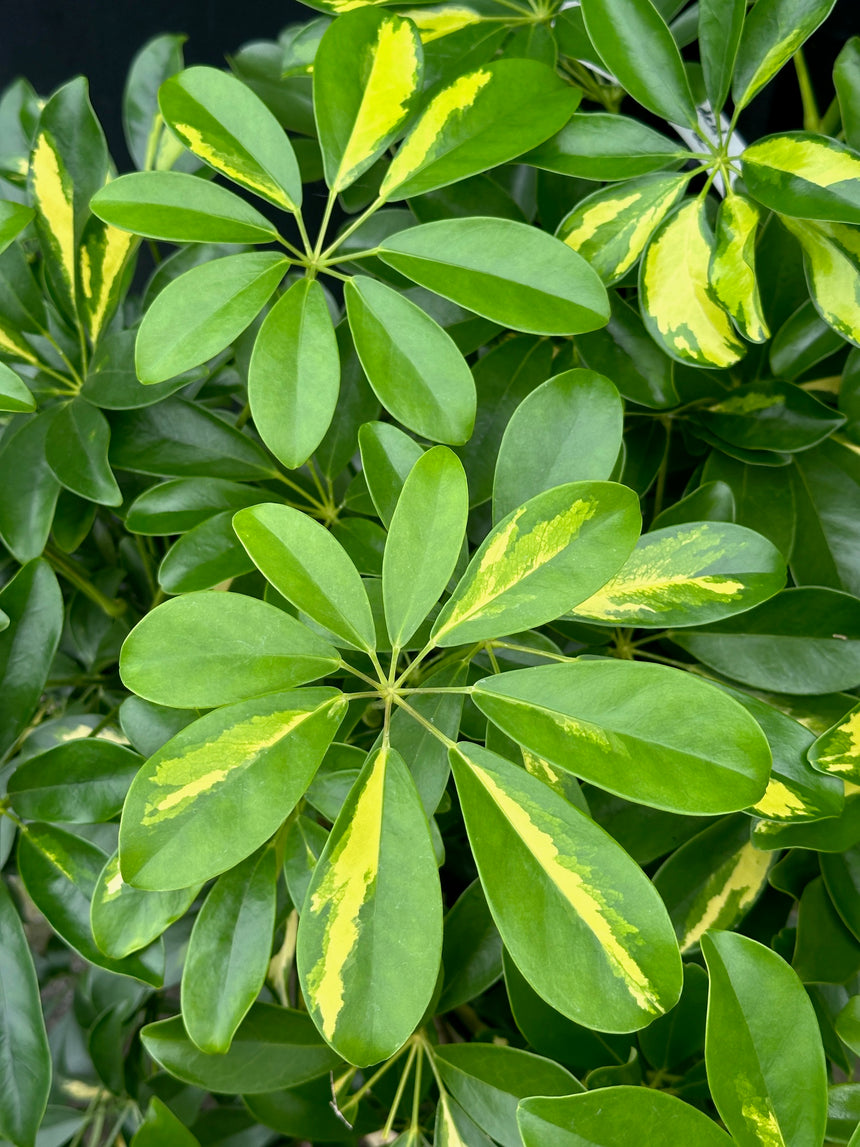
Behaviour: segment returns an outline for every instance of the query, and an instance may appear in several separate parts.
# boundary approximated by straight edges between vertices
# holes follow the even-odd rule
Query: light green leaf
[[[518,406],[507,425],[497,456],[493,490],[493,516],[496,522],[531,498],[553,487],[571,482],[609,479],[621,448],[623,409],[619,394],[609,378],[590,370],[574,369],[553,377],[531,392]]]
[[[110,430],[106,417],[102,412],[82,398],[76,398],[59,408],[52,419],[46,435],[45,448],[47,462],[61,484],[83,498],[108,506],[119,506],[122,501],[122,495],[108,462]]]
[[[324,527],[302,512],[287,506],[269,503],[241,510],[234,516],[234,530],[261,572],[284,597],[348,645],[367,651],[375,650],[376,636],[369,600],[357,570],[341,545]]]
[[[33,411],[36,407],[36,402],[30,390],[15,372],[4,363],[0,362],[0,410],[16,413]]]
[[[675,1003],[681,991],[681,961],[669,919],[656,891],[638,867],[605,832],[551,789],[516,765],[476,745],[463,744],[451,750],[451,759],[469,838],[489,905],[508,951],[527,980],[550,1005],[574,1021],[604,1031],[631,1031],[645,1026]],[[568,956],[564,961],[553,957],[561,944]]]
[[[358,441],[361,453],[362,470],[372,501],[383,524],[389,526],[405,481],[412,468],[423,454],[422,447],[412,438],[393,424],[380,422],[366,422],[358,430]]]
[[[746,19],[735,64],[732,88],[733,99],[737,110],[745,107],[791,58],[804,42],[827,17],[833,9],[835,0],[760,0]]]
[[[677,143],[637,120],[617,114],[599,113],[576,113],[559,133],[523,157],[523,161],[538,168],[578,178],[602,181],[624,180],[669,166],[688,154]]]
[[[446,219],[409,228],[385,239],[379,247],[382,260],[419,284],[495,322],[517,330],[541,334],[575,334],[602,326],[610,314],[605,294],[596,276],[580,258],[574,258],[552,237],[524,223],[506,219],[469,217],[462,219]]]
[[[313,62],[314,110],[327,184],[335,192],[341,192],[362,175],[395,140],[413,112],[423,79],[423,53],[419,36],[413,22],[369,6],[352,11],[331,24],[323,36]]]
[[[170,283],[159,294],[144,316],[136,342],[136,367],[141,381],[149,383],[162,382],[206,361],[228,346],[253,320],[274,292],[289,266],[289,260],[275,252],[253,252],[226,256],[195,267]]]
[[[582,10],[588,35],[606,67],[616,76],[621,84],[643,107],[672,123],[696,128],[698,124],[696,108],[679,50],[663,17],[650,0],[582,0]]]
[[[709,268],[709,281],[715,299],[730,316],[743,337],[753,342],[764,342],[771,336],[763,314],[755,268],[755,246],[760,214],[758,207],[747,197],[729,192],[720,205],[716,230],[716,241]]]
[[[706,1039],[706,1060],[709,1086],[717,1109],[739,1147],[820,1147],[824,1138],[827,1104],[827,1079],[825,1058],[815,1012],[796,974],[775,952],[744,936],[717,931],[702,937],[702,947],[711,980]]]
[[[821,222],[813,223],[782,217],[782,223],[800,243],[803,250],[806,279],[812,301],[821,318],[840,335],[856,345],[860,344],[860,231],[842,224]]]
[[[230,509],[234,510],[258,503],[260,492],[255,487],[220,478],[201,477],[191,479],[185,478],[174,479],[151,486],[135,499],[128,509],[125,519],[127,529],[136,534],[159,536],[184,533],[219,512]]]
[[[442,906],[435,857],[427,823],[414,782],[399,753],[384,747],[369,758],[340,813],[311,880],[299,922],[297,958],[303,994],[314,1022],[329,1043],[349,1061],[363,1067],[387,1058],[398,1050],[418,1025],[430,1001],[438,977],[442,940]]]
[[[148,170],[156,164],[160,145],[163,141],[164,129],[158,106],[157,95],[158,89],[163,81],[183,68],[183,45],[187,39],[186,35],[164,34],[150,39],[135,55],[128,70],[122,103],[123,128],[127,146],[136,168],[142,171]],[[175,144],[171,136],[168,143]]]
[[[132,1139],[130,1147],[199,1147],[199,1141],[157,1096],[152,1096],[144,1120]]]
[[[440,446],[427,451],[416,461],[405,482],[391,520],[383,558],[382,588],[387,630],[393,647],[402,648],[437,602],[453,573],[462,547],[468,514],[468,491],[465,473],[458,457],[445,447]]]
[[[730,1147],[731,1140],[712,1120],[696,1108],[667,1092],[639,1086],[599,1087],[585,1094],[559,1098],[527,1098],[519,1103],[518,1120],[525,1147],[594,1147],[598,1144],[610,1144],[614,1147],[677,1147],[681,1144],[698,1147]]]
[[[215,170],[282,209],[293,212],[301,206],[302,182],[294,152],[284,129],[259,97],[239,79],[211,67],[192,67],[166,80],[159,90],[159,104],[164,120],[183,144]]]
[[[856,150],[860,143],[860,37],[854,36],[846,42],[836,59],[833,69],[833,82],[838,98],[843,130],[847,143]]]
[[[6,200],[0,200],[0,252],[4,251],[11,243],[29,224],[33,220],[35,213],[34,209],[23,204]]]
[[[546,64],[524,59],[499,59],[461,75],[434,95],[403,141],[381,183],[379,197],[385,200],[411,198],[503,164],[540,144],[562,128],[577,107],[579,91],[563,83]],[[511,93],[516,91],[516,112],[512,110]]]
[[[458,444],[467,441],[473,428],[476,403],[474,381],[465,360],[449,335],[422,309],[389,286],[365,276],[354,276],[344,289],[350,327],[363,368],[377,397],[396,419],[409,429],[434,441]]]
[[[257,430],[273,454],[290,469],[304,464],[322,440],[330,424],[337,402],[340,384],[340,363],[336,336],[323,289],[318,281],[303,278],[292,285],[269,312],[256,338],[248,370],[248,399]]]
[[[189,942],[181,980],[181,1003],[183,1022],[190,1038],[200,1050],[211,1054],[226,1053],[239,1026],[260,992],[269,966],[277,903],[278,864],[275,847],[269,844],[220,877],[213,886],[196,918]]]
[[[860,703],[844,717],[818,738],[809,750],[808,757],[814,768],[855,784],[860,783]]]
[[[729,367],[740,359],[745,349],[735,334],[728,315],[711,297],[708,274],[715,243],[706,219],[704,205],[698,200],[689,200],[661,224],[652,238],[641,261],[639,280],[642,316],[651,335],[670,356],[681,362],[699,366]]]
[[[267,243],[277,239],[277,230],[264,216],[234,193],[206,179],[176,172],[140,172],[121,176],[107,184],[92,198],[91,207],[97,217],[115,227],[153,238],[177,243],[194,242],[227,243]]]
[[[853,224],[860,224],[860,155],[846,145],[824,136],[798,131],[768,136],[749,146],[741,156],[743,179],[751,195],[767,207],[788,216]]]
[[[699,816],[747,808],[764,794],[772,757],[764,733],[739,704],[703,680],[668,667],[642,662],[609,660],[577,662],[519,670],[480,680],[473,688],[472,700],[503,732],[546,761],[636,803]]]
[[[339,656],[333,647],[287,613],[267,603],[238,593],[191,593],[165,602],[145,616],[125,639],[120,658],[120,672],[125,686],[152,702],[178,708],[210,708],[293,687],[326,675],[339,665]]]
[[[647,175],[596,191],[579,202],[560,224],[556,233],[566,244],[585,258],[607,286],[617,282],[635,265],[653,232],[681,197],[689,181],[688,175],[653,174]]]
[[[115,959],[121,959],[147,946],[187,912],[199,893],[200,884],[183,889],[160,892],[142,890],[125,883],[120,875],[118,852],[107,860],[98,878],[92,897],[90,909],[90,924],[96,944],[104,954]]]
[[[562,485],[537,495],[499,522],[480,547],[436,620],[432,636],[437,645],[450,646],[529,629],[559,616],[604,584],[620,567],[633,548],[639,529],[639,507],[633,491],[616,483],[578,482]]]
[[[576,615],[592,620],[637,627],[660,628],[702,624],[743,612],[777,593],[785,585],[786,565],[780,553],[766,538],[746,528],[729,523],[702,521],[670,526],[643,535],[625,565],[599,592],[576,607]]]
[[[244,859],[275,832],[306,789],[344,714],[344,700],[336,690],[320,688],[279,693],[221,708],[191,723],[162,747],[145,763],[132,785],[123,810],[119,844],[122,878],[137,887],[159,891],[184,888],[211,878]]]

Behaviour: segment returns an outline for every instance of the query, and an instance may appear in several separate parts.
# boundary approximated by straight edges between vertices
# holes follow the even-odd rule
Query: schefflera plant
[[[139,770],[125,800],[119,838],[119,868],[106,873],[92,901],[99,944],[122,947],[129,904],[166,924],[175,917],[174,897],[217,877],[194,925],[182,982],[182,1016],[145,1027],[142,1041],[156,1060],[181,1078],[207,1077],[199,1064],[227,1052],[236,1033],[264,1019],[269,1005],[255,1003],[269,967],[276,891],[282,867],[298,918],[297,934],[286,942],[286,970],[295,952],[302,999],[322,1039],[347,1065],[387,1065],[409,1045],[409,1063],[424,1055],[444,1074],[429,1021],[444,984],[439,866],[445,859],[434,817],[453,777],[480,882],[510,961],[540,997],[573,1022],[606,1033],[644,1029],[677,1002],[683,982],[678,937],[658,891],[635,861],[589,815],[578,778],[639,805],[702,817],[754,809],[774,782],[769,741],[745,707],[718,686],[670,666],[564,653],[540,628],[581,610],[591,617],[643,606],[639,499],[626,485],[602,479],[576,480],[579,452],[565,447],[555,405],[572,385],[593,385],[591,372],[573,371],[549,380],[521,405],[509,425],[496,465],[493,527],[466,561],[467,481],[460,459],[444,445],[421,450],[403,479],[390,470],[372,486],[387,531],[381,578],[362,578],[344,549],[323,525],[289,505],[265,503],[236,512],[235,534],[269,584],[264,601],[235,592],[188,593],[160,605],[136,626],[123,647],[120,668],[125,685],[150,703],[206,711],[169,740]],[[780,590],[786,571],[778,551],[762,537],[731,523],[687,523],[674,530],[675,575],[655,578],[651,598],[669,597],[676,625],[718,620],[754,607]],[[313,814],[315,775],[325,755],[344,751],[359,771],[328,833]],[[369,752],[348,748],[355,728],[368,712],[379,715],[379,736]],[[536,452],[522,465],[526,445],[558,448],[558,468],[548,476]],[[465,706],[489,720],[484,737],[475,737]],[[712,927],[731,922],[733,906],[723,899]],[[621,402],[603,379],[606,403]],[[238,942],[242,960],[223,957]]]

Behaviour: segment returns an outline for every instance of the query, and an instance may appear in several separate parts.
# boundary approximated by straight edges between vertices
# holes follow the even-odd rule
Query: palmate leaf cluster
[[[440,1147],[725,1144],[809,1147],[860,1140],[860,710],[860,41],[841,48],[821,113],[801,48],[833,8],[830,0],[584,0],[576,7],[492,0],[413,7],[320,0],[310,20],[234,53],[227,68],[184,67],[181,36],[159,36],[135,57],[122,110],[134,172],[118,176],[81,78],[42,100],[21,80],[0,97],[0,938],[0,1139],[17,1147],[432,1143]],[[803,95],[804,129],[743,140],[744,110],[792,59]]]

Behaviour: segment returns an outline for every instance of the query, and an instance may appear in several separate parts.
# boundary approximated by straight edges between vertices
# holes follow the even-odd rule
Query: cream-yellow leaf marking
[[[97,245],[82,247],[80,253],[81,286],[90,318],[90,333],[94,342],[98,340],[108,317],[113,290],[124,269],[127,257],[138,241],[134,235],[106,224]],[[93,258],[98,261],[93,265]]]
[[[401,13],[412,20],[417,27],[423,43],[428,43],[481,21],[480,14],[471,9],[452,5],[448,7],[413,8]]]
[[[621,212],[626,208],[640,201],[642,197],[641,192],[628,195],[617,194],[613,197],[597,202],[579,212],[573,222],[574,226],[564,237],[564,242],[575,250],[579,249],[585,242],[593,238],[608,224],[614,224]]]
[[[770,820],[809,816],[810,808],[799,795],[777,778],[771,777],[764,795],[753,807],[754,811],[759,815]]]
[[[141,823],[148,826],[163,822],[184,811],[199,795],[212,792],[229,777],[234,778],[252,766],[262,752],[278,743],[313,714],[291,710],[264,715],[256,715],[225,730],[217,737],[178,756],[159,761],[150,782],[152,787],[172,790],[163,795],[153,794],[147,801]]]
[[[785,405],[786,398],[783,394],[768,394],[754,391],[744,394],[730,396],[719,402],[707,408],[710,412],[737,415],[748,414]]]
[[[409,110],[409,104],[415,92],[419,71],[419,64],[415,34],[410,24],[403,20],[388,19],[380,26],[376,43],[372,50],[372,64],[358,113],[348,142],[343,154],[332,191],[339,192],[353,181],[362,162],[377,151],[380,145],[385,143],[403,122]]]
[[[242,185],[258,192],[265,197],[274,201],[288,211],[295,211],[295,205],[282,187],[249,158],[245,159],[233,151],[228,155],[207,141],[197,129],[189,124],[173,124],[173,129],[193,153],[230,178]]]
[[[488,68],[482,68],[460,77],[434,97],[404,141],[389,167],[380,189],[380,198],[387,198],[401,184],[435,157],[444,145],[446,130],[454,119],[461,117],[474,103],[479,93],[492,79],[492,74]]]
[[[33,194],[40,214],[52,235],[62,274],[65,279],[72,301],[75,297],[75,229],[73,192],[68,176],[61,167],[59,157],[49,133],[43,131],[38,137],[31,161]]]
[[[519,521],[528,507],[520,507],[491,539],[465,591],[456,599],[447,620],[436,635],[437,639],[474,616],[491,617],[506,609],[503,595],[563,552],[597,510],[597,503],[579,498],[568,508],[551,518],[538,522],[527,532],[521,534]]]
[[[755,900],[762,887],[773,859],[773,854],[755,849],[751,844],[745,845],[714,873],[705,889],[706,899],[698,899],[685,922],[684,932],[679,941],[680,950],[685,953],[698,944],[706,931],[715,927],[731,927],[736,921]]]
[[[4,352],[16,359],[34,364],[38,362],[37,357],[30,347],[16,333],[7,329],[0,322],[0,352]]]
[[[709,271],[710,282],[716,299],[731,316],[741,333],[751,341],[762,342],[771,336],[763,315],[755,267],[755,245],[760,215],[758,207],[750,200],[740,194],[728,193],[721,206],[718,220],[716,244]]]
[[[108,902],[114,900],[120,895],[124,884],[119,868],[119,863],[118,858],[114,858],[110,866],[111,875],[106,880],[104,886],[103,901]]]
[[[607,904],[602,894],[587,883],[583,875],[590,876],[590,870],[577,871],[575,858],[562,856],[553,838],[532,820],[527,810],[508,795],[485,770],[467,758],[463,758],[510,824],[512,828],[551,882],[593,934],[603,950],[612,973],[620,980],[641,1009],[656,1014],[664,1011],[652,983],[623,942],[624,937],[638,935],[637,929]]]
[[[788,1147],[781,1132],[775,1112],[768,1096],[759,1094],[751,1082],[739,1074],[735,1081],[736,1091],[741,1104],[741,1114],[755,1136],[757,1144],[761,1147]]]
[[[851,712],[845,719],[823,737],[815,758],[816,767],[828,773],[839,774],[853,774],[860,773],[860,706]],[[827,750],[822,753],[821,748]]]
[[[784,226],[796,236],[804,250],[809,288],[815,305],[826,322],[855,345],[860,345],[860,272],[854,262],[824,229],[806,221],[781,217]]]
[[[783,171],[821,187],[830,187],[838,183],[860,179],[860,160],[849,152],[811,140],[785,136],[764,141],[753,145],[743,153],[743,161]]]
[[[314,916],[327,911],[321,954],[307,980],[312,1004],[319,1012],[323,1033],[329,1040],[333,1037],[344,1002],[344,968],[359,939],[359,912],[374,890],[378,869],[385,780],[389,751],[381,749],[356,804],[352,820],[330,855],[321,880],[311,897],[308,909]]]

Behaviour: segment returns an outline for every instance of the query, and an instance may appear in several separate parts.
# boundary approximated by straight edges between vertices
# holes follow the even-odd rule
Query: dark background
[[[273,39],[285,25],[313,18],[315,12],[296,0],[62,0],[7,0],[0,4],[0,90],[21,74],[44,96],[77,73],[89,77],[93,104],[104,126],[118,167],[125,171],[130,165],[122,137],[120,103],[125,76],[134,53],[150,38],[164,32],[187,33],[186,63],[222,65],[225,56],[250,40]],[[822,112],[833,97],[830,68],[845,39],[860,32],[860,5],[857,0],[839,0],[834,13],[805,48]],[[739,126],[749,140],[771,131],[800,128],[803,120],[793,68],[789,65],[744,115]]]

